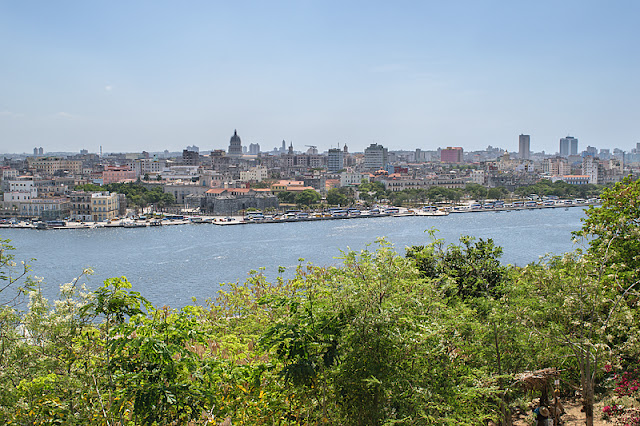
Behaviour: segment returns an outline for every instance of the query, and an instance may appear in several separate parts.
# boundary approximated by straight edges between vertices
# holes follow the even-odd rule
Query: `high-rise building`
[[[260,145],[257,143],[252,143],[249,145],[249,149],[248,153],[251,155],[258,155],[260,152]]]
[[[38,150],[38,155],[42,156],[44,152],[42,147],[39,147]]]
[[[189,150],[190,149],[184,149],[182,155],[182,164],[185,165],[189,165],[194,166],[199,165],[200,161],[199,154],[198,152]]]
[[[34,147],[33,151],[33,155],[36,156],[38,155],[38,148],[36,147]]]
[[[570,155],[578,155],[578,139],[571,136],[567,136],[566,138],[560,138],[560,155],[566,157]]]
[[[459,163],[463,162],[463,147],[449,147],[441,150],[441,162],[446,163]]]
[[[233,157],[241,157],[243,154],[242,145],[240,137],[237,135],[237,131],[235,129],[234,131],[234,135],[231,137],[229,146],[228,151],[228,156]]]
[[[385,169],[388,163],[388,150],[381,145],[374,143],[364,150],[364,165],[365,169],[370,170],[376,170]]]
[[[338,172],[344,168],[344,151],[337,148],[333,148],[328,150],[328,159],[327,164],[329,173],[333,173]]]
[[[523,134],[519,135],[519,158],[524,160],[528,160],[530,157],[530,135],[526,135]]]

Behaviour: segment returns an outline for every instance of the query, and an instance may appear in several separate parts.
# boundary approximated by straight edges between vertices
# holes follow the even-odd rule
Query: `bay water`
[[[263,267],[268,280],[277,277],[279,265],[286,268],[285,277],[290,277],[301,259],[319,266],[340,265],[341,250],[376,249],[375,240],[384,236],[403,255],[407,246],[427,244],[430,240],[427,230],[436,229],[436,237],[455,244],[462,234],[485,239],[492,238],[504,251],[501,262],[523,266],[548,253],[559,254],[576,249],[570,232],[580,229],[584,211],[581,207],[495,212],[458,213],[437,217],[421,216],[364,218],[306,222],[221,226],[202,224],[141,228],[110,228],[63,230],[0,229],[0,238],[11,239],[17,261],[24,260],[32,265],[32,274],[43,278],[43,291],[50,300],[57,296],[59,285],[70,281],[86,268],[93,268],[94,274],[82,279],[89,289],[96,289],[108,277],[126,276],[135,289],[157,306],[167,305],[176,308],[191,304],[194,297],[201,303],[208,298],[215,298],[221,283],[244,281],[250,271]]]

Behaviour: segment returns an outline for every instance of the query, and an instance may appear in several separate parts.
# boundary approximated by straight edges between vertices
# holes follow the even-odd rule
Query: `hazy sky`
[[[305,145],[317,145],[321,151],[347,143],[351,151],[360,151],[374,141],[392,149],[431,149],[460,145],[466,150],[484,149],[489,145],[517,151],[519,133],[530,134],[532,151],[557,152],[559,139],[569,134],[578,138],[580,151],[588,146],[631,150],[640,139],[640,1],[626,1],[454,1],[219,1],[30,1],[0,0],[0,152],[31,152],[37,145],[47,151],[98,151],[102,144],[104,152],[180,150],[194,144],[205,150],[226,148],[235,128],[245,145],[258,142],[264,151],[291,140],[296,150],[306,150]]]

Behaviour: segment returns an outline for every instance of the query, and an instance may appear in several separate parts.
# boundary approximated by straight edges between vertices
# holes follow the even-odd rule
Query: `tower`
[[[519,158],[524,160],[528,160],[530,157],[530,135],[520,134],[519,137]]]
[[[560,156],[566,157],[570,155],[577,155],[578,149],[578,139],[571,136],[569,136],[560,139]]]

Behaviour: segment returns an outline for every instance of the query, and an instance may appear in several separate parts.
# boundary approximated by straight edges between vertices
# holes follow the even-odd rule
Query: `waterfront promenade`
[[[300,222],[372,218],[381,217],[432,216],[444,216],[450,214],[505,212],[525,210],[582,208],[597,204],[593,202],[575,202],[571,200],[559,200],[550,204],[537,203],[530,205],[521,205],[507,204],[496,206],[492,204],[470,204],[462,206],[440,208],[433,206],[426,208],[413,208],[378,207],[372,210],[342,209],[330,209],[326,211],[306,212],[297,211],[286,214],[261,214],[250,213],[246,216],[220,216],[176,215],[162,216],[162,214],[151,215],[151,217],[117,219],[107,222],[49,221],[39,221],[35,222],[25,221],[10,222],[6,221],[0,224],[0,229],[5,228],[48,230],[108,228],[137,228],[194,224],[212,224],[221,226],[276,223]]]

